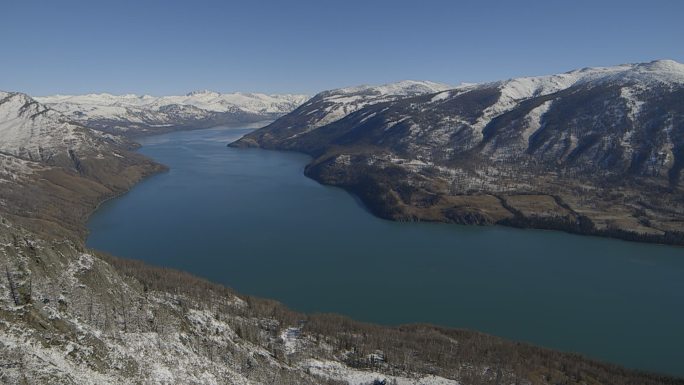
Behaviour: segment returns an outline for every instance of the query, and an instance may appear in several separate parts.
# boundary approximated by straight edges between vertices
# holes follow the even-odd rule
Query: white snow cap
[[[406,96],[423,94],[434,93],[454,88],[454,87],[446,84],[427,81],[404,80],[397,82],[374,86],[372,85],[362,85],[358,86],[341,88],[329,91],[329,92],[339,94],[352,94],[364,92],[373,92],[382,95]]]
[[[307,95],[286,94],[280,95],[276,94],[271,95],[256,93],[237,93],[223,94],[208,90],[192,91],[186,95],[157,97],[146,95],[139,96],[134,94],[114,95],[105,93],[80,95],[60,95],[37,97],[35,99],[60,111],[69,114],[79,111],[98,116],[104,117],[124,113],[121,109],[130,108],[140,108],[148,110],[156,110],[164,106],[173,105],[189,105],[209,111],[222,112],[238,109],[253,113],[286,113],[302,103],[308,99]]]
[[[41,159],[42,157],[80,147],[93,138],[86,129],[65,119],[61,114],[37,102],[28,95],[21,93],[14,93],[0,92],[0,152],[26,159]]]

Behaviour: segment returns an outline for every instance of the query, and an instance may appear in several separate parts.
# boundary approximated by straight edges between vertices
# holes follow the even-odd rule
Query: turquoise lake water
[[[302,154],[251,149],[232,149],[225,146],[251,130],[217,128],[160,135],[142,139],[140,152],[170,167],[170,171],[144,180],[125,195],[104,204],[90,217],[88,246],[120,256],[185,270],[232,287],[242,293],[277,299],[296,310],[308,312],[337,312],[359,320],[388,324],[422,322],[473,329],[516,340],[526,341],[636,368],[684,376],[684,248],[634,243],[547,231],[421,223],[395,223],[373,217],[351,195],[338,188],[324,186],[302,175],[309,158]]]

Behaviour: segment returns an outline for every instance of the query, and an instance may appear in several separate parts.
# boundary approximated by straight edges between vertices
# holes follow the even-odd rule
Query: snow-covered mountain
[[[490,83],[464,85],[438,92],[371,101],[357,109],[357,98],[346,99],[335,91],[318,95],[291,113],[241,139],[233,146],[255,146],[303,151],[318,157],[306,172],[320,180],[349,187],[361,195],[367,188],[375,192],[367,196],[378,214],[391,218],[441,220],[475,223],[506,223],[524,226],[550,227],[628,237],[634,234],[659,241],[684,242],[684,212],[681,173],[684,168],[684,65],[669,59],[654,62],[582,69],[555,75],[519,78]],[[309,117],[328,116],[330,105],[325,103],[326,95],[335,95],[334,111],[341,112],[320,124]],[[545,195],[532,203],[518,196]],[[487,200],[471,198],[476,194],[491,196]]]
[[[208,91],[196,91],[180,96],[167,96],[157,97],[146,95],[141,96],[129,94],[125,95],[98,94],[76,95],[60,95],[36,97],[36,100],[89,127],[108,132],[135,135],[155,133],[177,129],[202,128],[225,124],[250,123],[274,119],[292,111],[309,97],[302,95],[285,94],[281,95],[269,95],[257,93],[238,93],[224,94]]]
[[[82,222],[94,205],[104,198],[113,196],[127,190],[134,183],[143,177],[165,168],[138,154],[129,151],[135,144],[121,137],[90,129],[22,93],[0,91],[0,216],[11,218],[17,224],[33,226],[34,230],[62,236],[85,233],[85,229]]]
[[[269,126],[269,130],[259,131],[268,134],[270,140],[279,140],[297,136],[333,122],[351,113],[371,105],[389,102],[404,98],[439,92],[453,88],[449,85],[427,81],[417,81],[407,80],[399,82],[376,86],[365,85],[331,90],[319,93],[298,108]]]
[[[307,127],[311,129],[327,124],[368,105],[391,101],[401,98],[432,93],[452,88],[449,85],[426,81],[414,81],[409,80],[377,86],[370,86],[366,85],[333,90],[320,93],[303,105],[300,113],[306,115],[308,122]]]
[[[111,145],[120,146],[124,144],[120,138],[92,130],[72,121],[60,113],[38,102],[26,94],[14,92],[10,93],[0,91],[0,152],[25,160],[39,162],[51,165],[62,165],[72,163],[75,157],[80,155],[87,156],[104,157],[103,152],[111,152]]]

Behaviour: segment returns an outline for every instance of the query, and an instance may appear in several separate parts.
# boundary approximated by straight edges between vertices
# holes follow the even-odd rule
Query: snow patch
[[[300,344],[299,340],[301,332],[301,328],[295,327],[289,327],[281,332],[280,337],[283,341],[284,346],[286,354],[292,354],[297,351]]]
[[[315,375],[329,379],[345,381],[350,385],[367,385],[371,384],[375,381],[386,381],[387,384],[408,385],[460,385],[457,381],[433,375],[421,376],[398,376],[388,375],[378,372],[362,370],[350,368],[338,362],[310,359],[301,363],[300,366]]]
[[[549,109],[553,101],[551,100],[545,102],[537,107],[533,109],[525,116],[524,129],[522,133],[522,137],[525,144],[529,147],[529,138],[537,132],[542,126],[542,122],[543,116]]]
[[[431,98],[430,102],[433,103],[440,101],[445,100],[449,98],[451,93],[447,91],[445,91],[437,94]]]

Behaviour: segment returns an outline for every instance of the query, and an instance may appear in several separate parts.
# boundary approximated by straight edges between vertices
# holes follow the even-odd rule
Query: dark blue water
[[[250,130],[244,129],[212,129],[162,135],[143,139],[141,152],[171,167],[169,172],[146,179],[127,194],[103,205],[90,219],[88,245],[121,256],[185,270],[232,287],[240,292],[277,299],[299,311],[344,313],[360,320],[389,324],[424,322],[471,329],[586,355],[632,367],[684,376],[684,248],[634,243],[554,232],[505,228],[390,222],[373,217],[351,196],[340,189],[323,186],[303,176],[302,171],[309,158],[301,154],[249,149],[234,149],[224,146]]]

